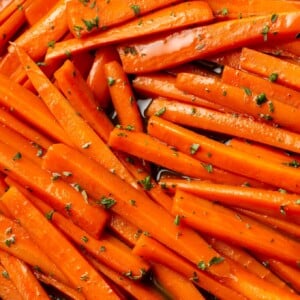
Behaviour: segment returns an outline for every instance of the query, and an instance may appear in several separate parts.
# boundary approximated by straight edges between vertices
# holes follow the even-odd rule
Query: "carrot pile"
[[[275,0],[270,3],[257,0],[218,1],[212,0],[191,1],[165,0],[132,1],[96,0],[4,0],[0,2],[0,299],[49,299],[61,295],[67,299],[234,299],[266,300],[300,299],[300,39],[300,5],[299,1]]]

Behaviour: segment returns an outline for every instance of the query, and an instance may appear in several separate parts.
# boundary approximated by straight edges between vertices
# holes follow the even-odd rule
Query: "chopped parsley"
[[[195,143],[193,143],[190,147],[190,154],[194,155],[199,150],[200,146],[199,144]]]

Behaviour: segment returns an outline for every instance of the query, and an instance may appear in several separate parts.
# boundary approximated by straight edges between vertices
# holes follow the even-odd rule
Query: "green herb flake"
[[[225,259],[223,259],[225,258],[220,256],[218,257],[213,257],[209,262],[209,266],[210,266],[222,263]]]
[[[273,119],[273,117],[268,114],[259,114],[259,116],[260,118],[265,120],[268,121],[272,121]]]
[[[83,273],[80,277],[80,280],[83,281],[88,281],[89,279],[89,277],[88,272]]]
[[[53,40],[49,41],[47,45],[49,46],[47,47],[54,48],[55,47],[55,43],[57,43]]]
[[[278,17],[278,15],[276,14],[272,14],[271,18],[271,22],[274,23],[277,21]]]
[[[166,111],[166,107],[164,107],[160,109],[153,115],[157,116],[160,116],[164,114]]]
[[[189,279],[194,282],[199,282],[199,278],[197,273],[195,272],[193,272],[192,277]]]
[[[136,206],[136,200],[132,199],[128,202],[130,202],[130,205],[135,206]]]
[[[100,200],[97,201],[97,204],[99,204],[105,208],[105,209],[109,209],[116,204],[116,201],[112,198],[107,197],[103,196]]]
[[[268,39],[268,35],[270,28],[268,25],[265,25],[262,30],[261,33],[263,36],[263,40],[266,42]]]
[[[81,36],[81,32],[83,29],[84,28],[78,25],[74,25],[73,27],[73,31],[74,30],[77,37],[80,38]]]
[[[297,199],[295,202],[296,205],[300,205],[300,199]]]
[[[190,154],[192,155],[196,154],[200,147],[200,145],[196,143],[193,143],[190,147]]]
[[[174,224],[177,226],[181,225],[180,224],[180,222],[181,218],[180,215],[176,215],[174,220]]]
[[[213,166],[211,164],[201,163],[201,164],[205,170],[209,173],[212,173],[213,171]]]
[[[200,270],[204,270],[203,271],[207,269],[207,266],[205,262],[204,261],[199,261],[201,262],[198,262],[197,266]]]
[[[5,269],[2,273],[2,277],[6,278],[4,279],[9,279],[9,274]]]
[[[72,56],[72,54],[70,50],[65,50],[65,54],[68,59],[70,59]]]
[[[267,97],[266,97],[265,93],[260,93],[262,94],[257,95],[256,99],[255,97],[256,104],[260,106],[261,105],[267,101]]]
[[[149,175],[147,176],[143,179],[138,182],[141,183],[144,189],[145,190],[150,191],[153,186],[153,185],[151,181],[151,177]]]
[[[206,44],[204,43],[200,43],[202,44],[198,44],[195,48],[195,50],[198,50],[199,51],[205,48]]]
[[[278,73],[272,73],[271,75],[270,73],[269,80],[269,81],[273,82],[277,81],[278,77]]]
[[[91,31],[94,28],[98,28],[99,26],[99,17],[97,16],[94,18],[89,20],[83,19],[82,20],[84,24],[86,27],[87,31]]]
[[[139,5],[131,5],[130,7],[133,11],[135,16],[138,16],[140,13],[140,9]]]
[[[99,250],[101,252],[105,252],[106,251],[106,247],[105,246],[101,246]]]
[[[252,91],[247,87],[243,87],[243,89],[247,96],[251,96],[252,95]]]
[[[274,104],[271,100],[269,103],[268,101],[269,110],[272,114],[273,113],[275,109]]]
[[[222,8],[220,12],[220,15],[224,16],[228,16],[229,12],[228,8],[224,7],[226,8]]]
[[[292,160],[292,161],[284,163],[283,164],[287,166],[295,168],[299,168],[300,167],[300,163],[296,160]]]
[[[18,152],[13,156],[12,160],[13,158],[13,161],[16,161],[21,159],[22,158],[22,154],[19,152]]]
[[[82,236],[81,240],[85,243],[87,243],[89,241],[88,237],[84,236]]]
[[[15,244],[16,240],[15,235],[10,236],[9,238],[5,239],[5,241],[4,242],[7,247],[9,247],[13,244]]]
[[[116,80],[114,78],[110,77],[108,77],[107,80],[107,82],[109,86],[113,86],[115,84]]]
[[[50,221],[52,220],[53,216],[55,211],[53,210],[51,210],[46,213],[45,214],[46,219]]]
[[[66,203],[65,206],[65,210],[68,212],[70,212],[72,208],[72,203],[70,202],[68,203]]]
[[[135,55],[139,54],[138,53],[135,47],[132,47],[128,46],[123,49],[125,55],[126,55],[130,54],[135,56]]]

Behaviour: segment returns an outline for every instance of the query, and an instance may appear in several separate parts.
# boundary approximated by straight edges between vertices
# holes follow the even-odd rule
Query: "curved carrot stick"
[[[10,279],[7,271],[1,264],[0,267],[0,273],[2,274],[0,277],[0,295],[1,299],[6,300],[14,299],[16,300],[20,300],[24,299],[20,294],[17,289],[16,287]]]

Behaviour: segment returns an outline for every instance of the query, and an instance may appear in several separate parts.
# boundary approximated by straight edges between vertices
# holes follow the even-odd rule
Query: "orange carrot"
[[[5,0],[0,2],[0,24],[1,24],[11,15],[12,15],[15,10],[19,8],[22,8],[22,4],[26,1],[24,0],[14,0],[8,1],[10,0]],[[3,4],[3,8],[2,6]]]
[[[55,72],[54,77],[56,78],[58,86],[73,107],[88,123],[103,140],[107,141],[111,130],[113,129],[113,125],[104,112],[98,107],[90,89],[89,88],[84,79],[78,70],[70,60],[66,60],[62,67],[61,67]]]
[[[115,48],[111,46],[102,47],[96,51],[95,58],[87,79],[87,83],[92,91],[96,101],[100,107],[104,109],[108,108],[110,100],[108,85],[106,83],[106,77],[104,71],[104,65],[109,62],[114,60],[118,60],[119,56]]]
[[[118,299],[108,285],[95,269],[90,266],[87,262],[64,236],[52,226],[42,213],[37,210],[16,188],[11,187],[1,199],[16,219],[19,219],[22,225],[29,233],[32,238],[39,246],[42,250],[46,252],[49,257],[61,270],[70,281],[73,287],[80,288],[86,299],[99,299],[99,297],[103,297],[106,299]]]
[[[241,49],[238,49],[240,48],[232,50],[223,52],[209,57],[209,61],[215,62],[216,63],[220,65],[226,66],[237,69],[239,68],[240,62]]]
[[[222,74],[222,81],[228,84],[240,87],[246,87],[255,93],[265,93],[268,98],[275,99],[284,103],[300,108],[300,93],[292,89],[276,83],[277,81],[277,73],[269,74],[268,80],[250,73],[245,72],[241,70],[234,69],[227,66],[224,67]]]
[[[132,37],[137,38],[161,32],[168,31],[190,26],[201,23],[211,21],[213,18],[211,11],[206,2],[200,1],[189,1],[186,3],[182,3],[159,10],[140,18],[135,19],[128,23],[122,24],[116,27],[87,37],[77,38],[67,41],[58,43],[55,48],[47,50],[46,61],[48,62],[65,56],[66,49],[72,54],[92,49],[96,49],[107,45],[119,43],[123,41],[132,39]],[[86,27],[82,26],[80,32],[77,30],[81,28],[77,26],[75,36],[83,33]],[[90,18],[91,25],[95,22],[95,17]],[[117,12],[121,9],[119,4]],[[138,5],[131,5],[134,7],[138,7]],[[77,6],[82,4],[76,3]],[[141,3],[139,7],[145,3]],[[101,22],[101,17],[98,21]],[[76,16],[77,12],[73,15]],[[124,1],[123,4],[128,1]]]
[[[264,120],[267,122],[273,122],[289,129],[293,131],[300,132],[300,127],[296,121],[300,114],[300,109],[291,106],[274,99],[268,99],[264,93],[254,93],[250,90],[229,85],[218,81],[212,78],[208,78],[198,75],[194,75],[186,73],[182,73],[177,76],[176,85],[179,88],[183,90],[219,104],[227,106],[237,112],[247,114],[252,116],[256,119]]]
[[[52,173],[52,174],[42,169],[28,158],[22,155],[22,153],[0,142],[1,146],[0,159],[0,167],[14,179],[24,185],[32,189],[32,190],[52,207],[66,216],[68,216],[77,224],[83,228],[93,236],[98,236],[103,229],[107,220],[107,213],[103,210],[93,206],[88,203],[89,200],[87,194],[77,187],[77,191],[71,186],[59,179],[62,174]],[[71,202],[72,208],[72,214],[69,215],[66,208]],[[64,170],[69,176],[68,170]]]
[[[131,88],[130,83],[127,76],[124,72],[121,65],[117,61],[113,61],[108,63],[104,66],[104,70],[112,101],[114,108],[116,111],[119,123],[126,128],[127,127],[131,128],[136,131],[143,131],[143,125],[142,120],[136,101],[135,97]]]
[[[85,52],[84,52],[72,54],[69,55],[68,51],[66,57],[70,57],[70,59],[74,65],[80,73],[85,80],[88,76],[89,72],[94,60],[94,56],[92,52],[87,51]],[[55,61],[53,61],[49,63],[58,63]],[[45,62],[46,64],[48,63],[46,62]]]
[[[264,143],[265,144],[300,153],[300,142],[299,144],[300,135],[292,132],[263,123],[259,122],[244,116],[230,113],[224,113],[205,108],[192,105],[164,99],[165,98],[156,98],[151,103],[147,110],[147,116],[156,115],[159,111],[164,110],[164,112],[161,117],[172,122],[186,126],[227,134],[231,136],[235,136]]]
[[[6,300],[10,300],[12,299],[17,300],[22,300],[23,298],[20,294],[15,286],[11,280],[10,281],[9,275],[6,269],[1,265],[0,266],[0,274],[1,272],[0,281],[0,295],[1,299]]]
[[[150,135],[163,141],[183,152],[191,154],[191,145],[199,145],[199,150],[192,154],[193,157],[213,166],[222,167],[224,170],[233,171],[244,176],[258,180],[274,186],[285,188],[290,191],[297,193],[300,193],[299,179],[296,178],[299,176],[298,170],[292,167],[278,164],[271,161],[266,161],[258,158],[254,155],[249,154],[236,150],[204,136],[183,128],[177,125],[173,124],[158,117],[152,116],[148,124],[148,131]],[[282,180],[283,176],[286,180]]]
[[[53,172],[60,172],[63,170],[68,170],[73,173],[73,178],[86,190],[88,194],[98,200],[99,205],[109,208],[131,222],[144,231],[147,232],[182,255],[194,263],[201,261],[209,261],[212,257],[218,255],[212,251],[199,235],[185,227],[177,226],[174,222],[174,218],[161,207],[150,199],[143,193],[139,191],[96,163],[75,150],[62,144],[58,144],[50,147],[45,157],[45,166]],[[221,276],[227,276],[229,272],[226,263],[214,266],[208,271]],[[146,187],[150,188],[147,179],[143,181]],[[84,164],[85,168],[81,169]],[[72,160],[68,159],[72,156]]]
[[[300,243],[283,235],[272,229],[250,218],[234,211],[186,192],[177,189],[174,199],[172,214],[181,216],[182,222],[200,231],[234,243],[255,251],[286,262],[292,265],[296,266],[299,259],[299,254]]]
[[[136,244],[133,250],[134,253],[145,258],[150,260],[164,265],[183,275],[185,277],[189,279],[196,285],[210,292],[215,295],[221,299],[245,299],[245,297],[215,280],[209,276],[199,268],[193,266],[187,262],[181,257],[176,254],[170,249],[164,246],[152,238],[144,235],[141,235]]]
[[[3,251],[0,251],[0,261],[8,273],[9,278],[10,278],[16,287],[22,297],[27,300],[36,299],[49,299],[45,291],[40,284],[29,268],[24,262],[13,256]]]
[[[244,46],[248,46],[263,42],[267,39],[270,41],[280,41],[283,39],[293,39],[299,31],[299,26],[300,12],[295,12],[291,13],[279,13],[275,22],[272,22],[271,15],[263,16],[220,22],[211,25],[195,27],[191,29],[183,30],[166,36],[153,38],[144,42],[128,43],[119,47],[118,49],[125,72],[130,73],[142,73],[163,69],[167,67],[177,66],[182,63],[191,61],[201,58],[205,58],[220,52],[235,49]],[[268,29],[268,33],[262,34],[265,32],[264,28]],[[127,49],[133,49],[130,53]],[[272,34],[274,32],[279,34]]]
[[[5,193],[6,191],[8,187],[8,186],[5,181],[5,175],[1,173],[0,176],[0,195],[1,197],[3,193],[4,195],[4,191]],[[0,203],[0,208],[2,208],[1,205]]]
[[[276,82],[285,85],[298,91],[300,91],[300,83],[299,79],[300,71],[300,66],[287,62],[276,57],[265,54],[248,48],[243,48],[241,55],[241,68],[268,78],[271,74],[277,74]]]

